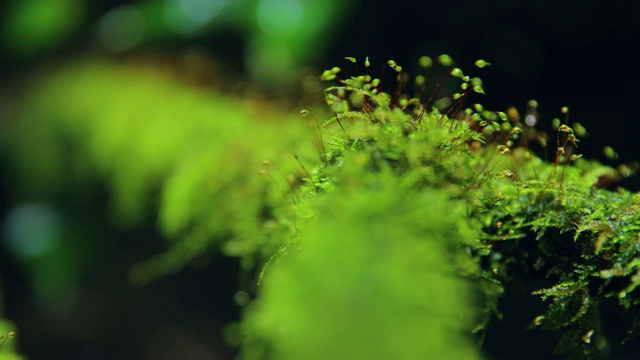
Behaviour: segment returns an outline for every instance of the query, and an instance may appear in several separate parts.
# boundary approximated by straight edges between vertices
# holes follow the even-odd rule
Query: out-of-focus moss
[[[292,232],[293,226],[286,214],[293,212],[288,183],[299,181],[299,165],[293,154],[305,160],[316,159],[308,126],[304,119],[275,109],[216,92],[193,89],[157,72],[153,67],[123,66],[97,61],[81,61],[41,76],[16,111],[10,137],[5,138],[14,171],[14,180],[28,197],[44,197],[57,192],[80,188],[79,184],[97,181],[109,187],[111,212],[117,222],[125,227],[157,212],[160,227],[176,244],[169,252],[133,269],[133,280],[140,281],[177,270],[194,257],[211,247],[218,248],[222,242],[229,242],[222,247],[230,254],[243,257],[268,256],[280,245],[268,240],[269,235],[264,230],[265,222],[269,223],[271,233]],[[273,165],[265,175],[260,176],[264,160]]]
[[[16,347],[16,338],[15,325],[4,319],[0,319],[0,360],[24,360],[25,358],[18,353]]]
[[[416,193],[397,188],[395,182],[381,180],[375,188],[343,189],[321,196],[310,204],[318,214],[301,231],[298,241],[267,268],[260,296],[248,313],[245,322],[250,341],[243,349],[243,359],[371,359],[375,358],[402,359],[440,357],[454,359],[478,359],[477,343],[470,338],[471,331],[477,320],[477,303],[478,289],[459,275],[452,261],[453,251],[462,239],[473,234],[466,221],[462,203],[451,200],[444,192],[432,189]]]

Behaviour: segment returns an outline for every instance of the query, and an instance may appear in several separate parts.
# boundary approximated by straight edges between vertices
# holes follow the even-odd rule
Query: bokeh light
[[[214,18],[219,15],[228,0],[167,0],[164,6],[164,15],[167,22],[173,31],[180,34],[190,34],[199,30],[210,22]]]
[[[56,245],[60,231],[60,223],[55,211],[46,205],[38,203],[31,203],[15,207],[8,215],[5,220],[5,246],[10,252],[16,256],[29,258],[43,256],[48,252]]]
[[[99,21],[97,37],[103,47],[109,52],[116,53],[130,49],[137,45],[143,37],[145,28],[145,21],[143,16],[139,9],[133,5],[124,5],[111,10],[104,15]]]
[[[0,23],[0,33],[6,38],[6,45],[11,52],[20,56],[31,56],[40,52],[54,49],[59,46],[78,29],[85,14],[84,0],[58,0],[54,1],[44,0],[32,0],[30,1],[11,1],[6,7],[6,13],[2,15],[2,23]]]
[[[296,36],[302,26],[303,18],[303,9],[299,0],[261,0],[258,4],[256,11],[257,22],[260,28],[264,33],[273,37],[289,37]]]

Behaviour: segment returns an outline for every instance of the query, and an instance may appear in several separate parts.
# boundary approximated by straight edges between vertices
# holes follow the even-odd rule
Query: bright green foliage
[[[479,139],[480,135],[463,126],[437,125],[442,119],[437,111],[424,117],[419,123],[399,109],[389,109],[388,95],[350,87],[356,81],[364,88],[366,84],[356,79],[346,82],[350,90],[365,97],[367,112],[345,112],[329,122],[333,132],[344,130],[342,135],[331,138],[332,149],[327,156],[327,165],[316,173],[303,188],[299,220],[308,219],[309,224],[300,224],[300,235],[287,246],[265,270],[260,297],[244,323],[250,339],[244,350],[244,358],[305,359],[345,358],[354,359],[381,358],[423,358],[437,355],[449,358],[478,358],[478,350],[470,338],[471,330],[480,323],[482,311],[478,306],[480,284],[471,285],[469,279],[480,270],[463,251],[464,246],[477,247],[479,224],[466,218],[466,203],[460,199],[474,180],[473,164],[477,161],[468,151],[464,139]],[[328,94],[344,90],[337,87],[328,89]],[[465,281],[461,273],[469,274]]]
[[[606,354],[607,342],[602,331],[599,315],[600,302],[604,298],[617,298],[622,310],[637,306],[640,299],[633,291],[640,283],[637,267],[640,251],[637,240],[640,235],[639,196],[620,189],[615,192],[597,188],[602,184],[624,176],[621,172],[581,158],[574,154],[568,160],[564,149],[568,144],[577,142],[572,128],[561,124],[557,129],[558,149],[555,162],[544,162],[530,154],[528,150],[518,148],[493,160],[493,172],[504,171],[479,192],[482,205],[475,210],[475,215],[480,217],[485,225],[486,254],[491,272],[506,286],[521,286],[542,278],[552,286],[532,292],[550,302],[548,311],[537,319],[533,325],[552,330],[558,330],[561,342],[556,350],[558,354],[569,354],[571,358],[597,358]],[[631,328],[629,334],[634,334],[639,329]]]
[[[275,358],[295,357],[313,337],[327,337],[320,328],[297,328],[293,319],[316,316],[297,313],[319,296],[329,308],[339,299],[323,297],[332,283],[324,277],[339,277],[331,272],[337,252],[346,252],[353,257],[348,268],[337,267],[342,275],[377,263],[369,257],[358,264],[360,245],[350,245],[353,239],[368,238],[374,250],[378,232],[400,240],[408,235],[386,233],[375,226],[381,222],[392,229],[395,223],[411,224],[411,215],[403,212],[405,208],[423,209],[419,199],[435,190],[465,204],[468,213],[467,226],[477,230],[447,243],[463,255],[463,244],[483,268],[459,265],[456,270],[478,280],[487,296],[485,314],[493,311],[500,288],[497,284],[521,287],[541,278],[553,285],[532,293],[550,301],[549,310],[531,323],[562,334],[556,352],[575,358],[596,358],[606,355],[607,343],[598,318],[600,300],[605,297],[617,297],[623,309],[635,306],[638,300],[632,295],[640,280],[639,271],[640,257],[637,241],[640,222],[637,215],[638,196],[621,190],[614,192],[598,188],[607,181],[626,176],[623,172],[581,159],[581,155],[573,153],[579,141],[568,124],[557,124],[555,159],[547,163],[529,151],[528,142],[536,142],[536,130],[509,117],[506,113],[486,111],[479,103],[462,112],[463,103],[470,90],[483,93],[480,78],[471,79],[473,88],[462,87],[442,114],[436,111],[427,114],[422,100],[383,93],[367,78],[358,75],[326,89],[327,104],[341,103],[341,110],[324,125],[334,128],[325,167],[318,170],[303,190],[303,199],[311,199],[302,207],[304,215],[314,214],[319,218],[282,254],[282,264],[266,270],[264,292],[248,322],[250,328],[274,347],[267,350],[267,354]],[[361,215],[375,208],[382,213],[359,234]],[[394,196],[403,203],[384,205],[388,182],[398,193]],[[429,211],[423,221],[442,224],[441,212]],[[394,340],[390,334],[375,352],[384,352]],[[316,195],[336,206],[311,205]],[[353,349],[354,353],[368,353],[346,342],[340,349]],[[455,67],[448,74],[466,81],[461,71]],[[361,201],[359,209],[351,210],[363,193],[370,202]],[[453,65],[447,56],[438,58],[441,64]],[[330,326],[342,327],[339,314]],[[418,238],[422,222],[413,221]],[[382,321],[384,316],[365,309],[376,319]],[[423,242],[438,241],[425,234]],[[577,126],[579,135],[587,134],[583,127]],[[397,69],[397,64],[390,60],[387,65]],[[407,273],[397,279],[419,275]],[[342,227],[343,220],[354,234]],[[354,203],[343,204],[344,199],[353,199]],[[454,213],[445,211],[453,222]],[[487,65],[482,61],[475,64],[479,67]],[[360,324],[349,330],[356,332]],[[322,353],[325,358],[334,354]]]
[[[110,191],[110,208],[115,219],[122,225],[133,224],[146,217],[157,215],[161,229],[175,244],[168,253],[134,267],[131,274],[134,282],[143,282],[157,276],[174,272],[198,255],[220,247],[228,254],[243,257],[247,269],[267,258],[281,245],[278,241],[294,231],[291,205],[291,197],[283,193],[298,181],[299,166],[292,153],[307,161],[315,158],[308,125],[299,116],[287,115],[257,103],[253,104],[223,95],[191,89],[166,76],[135,67],[120,67],[98,62],[82,62],[43,77],[15,116],[20,119],[11,132],[12,136],[4,138],[14,164],[16,182],[22,185],[25,197],[44,196],[75,188],[81,191],[92,181],[102,182]],[[283,117],[288,120],[287,131],[282,131]],[[273,166],[262,166],[267,159]]]
[[[435,62],[447,68],[432,92],[409,95],[401,85],[395,93],[385,93],[391,75],[403,86],[409,79],[395,61],[385,63],[379,79],[368,73],[347,78],[338,66],[322,72],[320,79],[337,82],[325,90],[325,100],[332,115],[322,123],[306,109],[284,125],[223,95],[206,97],[161,78],[99,64],[60,73],[41,86],[21,114],[23,131],[16,132],[11,149],[28,188],[46,190],[67,184],[63,174],[103,179],[112,191],[114,211],[125,224],[147,215],[144,211],[154,205],[166,237],[177,240],[168,253],[134,268],[132,277],[139,281],[174,271],[213,246],[242,259],[247,270],[258,264],[261,270],[258,300],[249,307],[241,327],[246,332],[244,359],[411,358],[478,358],[480,353],[469,336],[491,319],[503,287],[528,288],[532,282],[549,284],[531,294],[549,303],[547,311],[531,321],[533,326],[558,332],[560,341],[557,352],[576,359],[606,357],[607,341],[598,316],[602,299],[613,298],[635,317],[631,336],[640,329],[636,308],[640,299],[639,194],[603,189],[632,171],[628,166],[615,169],[582,158],[575,150],[586,130],[578,124],[556,119],[553,126],[555,133],[547,138],[519,119],[517,112],[492,112],[468,99],[485,93],[481,78],[465,76],[448,55],[441,55]],[[294,160],[295,153],[308,165],[313,137],[323,165],[308,171]],[[442,99],[437,92],[447,78],[461,79],[458,91]],[[534,144],[549,153],[551,160],[542,159],[529,150]],[[426,89],[427,73],[418,75],[415,84]],[[434,65],[429,57],[418,62],[425,71]],[[481,68],[490,64],[479,59],[474,66]],[[86,92],[87,83],[95,90],[89,97]],[[531,101],[528,108],[535,110],[537,102]],[[151,200],[160,193],[158,205]]]
[[[487,211],[480,216],[485,218],[487,257],[495,277],[506,285],[526,284],[537,279],[546,279],[552,286],[532,292],[550,302],[548,311],[536,320],[534,325],[551,330],[558,330],[561,335],[557,353],[569,353],[572,358],[591,358],[604,354],[607,346],[598,315],[600,300],[607,297],[616,298],[624,310],[637,305],[639,296],[630,294],[639,283],[636,269],[640,253],[637,244],[640,227],[640,220],[637,211],[640,200],[639,196],[623,190],[615,192],[593,188],[599,178],[595,174],[607,169],[581,160],[575,166],[568,168],[564,175],[564,184],[558,181],[521,180],[505,179],[500,181],[492,191],[496,195],[477,211]],[[553,165],[540,163],[537,170],[542,177],[554,173]],[[630,334],[638,330],[630,329]]]
[[[327,156],[326,166],[318,170],[302,189],[302,204],[298,207],[301,220],[308,219],[306,224],[300,224],[300,235],[281,251],[265,270],[259,299],[248,313],[243,325],[249,337],[242,354],[246,359],[407,358],[428,358],[436,355],[448,358],[478,358],[479,351],[470,334],[482,321],[481,288],[494,295],[500,289],[489,281],[479,277],[480,269],[464,251],[465,247],[478,248],[480,223],[467,218],[466,194],[477,180],[474,168],[481,165],[468,148],[468,142],[482,140],[480,135],[466,126],[450,123],[437,111],[425,115],[419,101],[412,102],[412,109],[406,111],[393,105],[388,94],[375,92],[368,79],[359,76],[342,81],[342,86],[329,87],[326,92],[329,105],[340,103],[350,109],[362,109],[342,112],[326,123],[332,133],[340,133],[328,141],[332,146]],[[390,60],[388,65],[397,69],[397,64]],[[361,98],[354,104],[354,94]]]
[[[425,358],[478,359],[477,343],[469,336],[477,320],[477,286],[463,279],[452,265],[453,251],[462,239],[474,237],[461,202],[450,199],[446,191],[427,190],[418,192],[398,186],[399,178],[385,170],[377,177],[367,177],[366,165],[359,166],[356,158],[345,160],[344,169],[357,168],[366,176],[360,182],[348,173],[349,185],[313,199],[307,205],[318,214],[302,230],[298,240],[267,268],[259,299],[247,313],[245,323],[251,340],[243,349],[243,359],[411,359]]]

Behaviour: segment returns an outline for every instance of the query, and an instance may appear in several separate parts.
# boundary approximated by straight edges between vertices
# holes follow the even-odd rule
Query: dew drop
[[[525,119],[525,123],[529,126],[533,127],[537,123],[537,119],[535,115],[533,113],[529,113],[531,114],[526,115]]]

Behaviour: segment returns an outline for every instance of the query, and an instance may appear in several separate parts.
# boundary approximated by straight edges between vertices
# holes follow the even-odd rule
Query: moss
[[[505,288],[528,288],[542,278],[549,286],[531,293],[548,303],[548,310],[531,321],[533,326],[556,332],[560,341],[556,351],[574,358],[605,357],[608,344],[599,319],[599,305],[610,297],[633,316],[630,336],[640,329],[637,307],[640,278],[638,195],[622,190],[603,189],[631,172],[628,167],[615,169],[581,158],[576,149],[585,128],[568,120],[568,109],[561,110],[565,118],[554,122],[554,132],[548,135],[524,123],[515,109],[496,113],[470,101],[484,93],[481,79],[462,72],[447,55],[436,59],[420,58],[424,73],[414,78],[415,96],[408,75],[393,60],[384,65],[378,79],[370,75],[370,61],[365,60],[365,74],[350,77],[338,66],[322,73],[321,79],[334,82],[325,90],[326,113],[302,110],[303,120],[274,111],[263,112],[222,94],[203,95],[153,73],[93,62],[58,71],[37,86],[17,116],[22,120],[6,141],[25,194],[62,193],[81,181],[103,181],[110,189],[113,213],[123,226],[157,213],[160,228],[172,244],[167,252],[133,267],[131,277],[138,283],[176,271],[198,255],[213,250],[240,257],[245,270],[261,269],[257,300],[250,305],[241,326],[246,336],[242,353],[244,358],[416,358],[421,357],[478,358],[482,352],[474,337],[482,339],[482,328],[499,313],[496,303]],[[452,78],[459,81],[459,88],[444,90]],[[440,78],[429,92],[425,78]],[[472,71],[490,65],[480,59]],[[534,147],[552,157],[535,155]]]
[[[133,267],[130,279],[136,284],[178,271],[197,256],[210,251],[222,251],[241,258],[248,269],[266,260],[283,244],[278,242],[294,231],[294,224],[290,222],[291,198],[282,192],[299,181],[300,173],[292,151],[305,160],[315,157],[312,144],[305,140],[312,136],[304,120],[276,108],[266,108],[257,103],[216,92],[208,92],[188,87],[156,69],[137,66],[124,66],[96,60],[85,60],[41,74],[33,84],[15,112],[14,127],[2,135],[11,163],[10,172],[16,185],[15,198],[82,198],[81,191],[93,191],[96,183],[106,188],[109,212],[114,223],[124,228],[150,218],[157,219],[159,229],[170,242],[169,250]],[[286,133],[280,128],[282,121],[291,121]],[[272,167],[262,165],[267,158]]]
[[[0,360],[21,360],[25,358],[19,354],[16,348],[16,339],[15,325],[4,319],[0,319]]]
[[[485,289],[484,314],[493,314],[502,287],[524,287],[540,278],[554,285],[531,293],[550,302],[548,310],[532,321],[532,325],[559,333],[558,354],[567,354],[572,358],[592,358],[606,355],[607,343],[598,318],[601,299],[615,297],[624,310],[633,307],[638,301],[633,291],[638,284],[638,196],[621,189],[615,192],[599,188],[604,177],[619,178],[620,172],[575,154],[579,134],[586,133],[581,125],[556,124],[554,159],[549,162],[539,158],[528,146],[534,142],[546,149],[548,145],[540,139],[543,134],[504,113],[487,111],[479,103],[463,110],[464,99],[472,92],[483,93],[480,80],[467,78],[458,68],[449,68],[436,87],[449,75],[461,78],[460,92],[453,95],[449,106],[440,111],[426,112],[436,92],[427,100],[414,98],[402,93],[388,94],[380,91],[380,81],[367,75],[341,79],[342,69],[326,70],[321,78],[340,82],[326,89],[327,104],[336,115],[320,126],[332,129],[326,165],[318,170],[303,189],[304,198],[331,197],[336,205],[344,198],[358,198],[362,194],[369,194],[369,201],[360,203],[360,209],[340,215],[355,229],[367,221],[353,214],[382,206],[381,197],[370,192],[387,188],[380,184],[391,184],[405,201],[401,206],[389,204],[373,222],[393,223],[410,217],[399,209],[407,207],[423,212],[424,218],[405,225],[419,229],[423,222],[442,223],[443,219],[437,209],[413,200],[436,191],[464,204],[467,212],[466,223],[475,231],[450,242],[452,253],[442,252],[443,258],[458,253],[455,270]],[[317,267],[314,259],[323,257],[324,248],[306,249],[307,236],[303,229],[295,244],[300,247],[292,257],[306,260],[285,260],[274,276],[284,276],[279,272],[304,272],[303,267]],[[306,281],[300,277],[278,291],[273,284],[267,285],[257,306],[259,319],[287,305],[286,294]],[[356,261],[358,250],[341,241],[344,231],[332,220],[322,220],[323,241],[344,244],[333,247],[354,257],[354,267],[367,267],[373,260]],[[301,205],[313,209],[303,211],[323,219],[324,213],[339,214],[342,208],[319,208],[310,201]],[[352,236],[370,239],[372,248],[378,231],[371,224],[369,231]],[[293,307],[302,307],[319,294],[308,294]],[[389,62],[397,72],[399,83],[406,76],[395,62]],[[297,342],[291,338],[271,339],[274,344]],[[416,237],[427,244],[434,240],[425,234]],[[404,278],[417,275],[408,270]],[[460,254],[473,254],[462,261]],[[487,66],[487,62],[479,61],[477,67]],[[298,341],[308,344],[312,337]],[[342,326],[338,318],[333,325]]]
[[[378,179],[364,187],[344,187],[315,198],[307,204],[318,213],[301,231],[296,243],[267,268],[260,290],[260,297],[245,315],[244,328],[250,336],[242,350],[243,359],[315,359],[346,358],[350,359],[439,357],[473,359],[479,358],[477,346],[470,333],[478,322],[478,286],[460,276],[452,265],[453,250],[463,239],[472,237],[473,231],[466,220],[464,206],[442,191],[424,190],[418,193],[398,187],[396,181]]]

